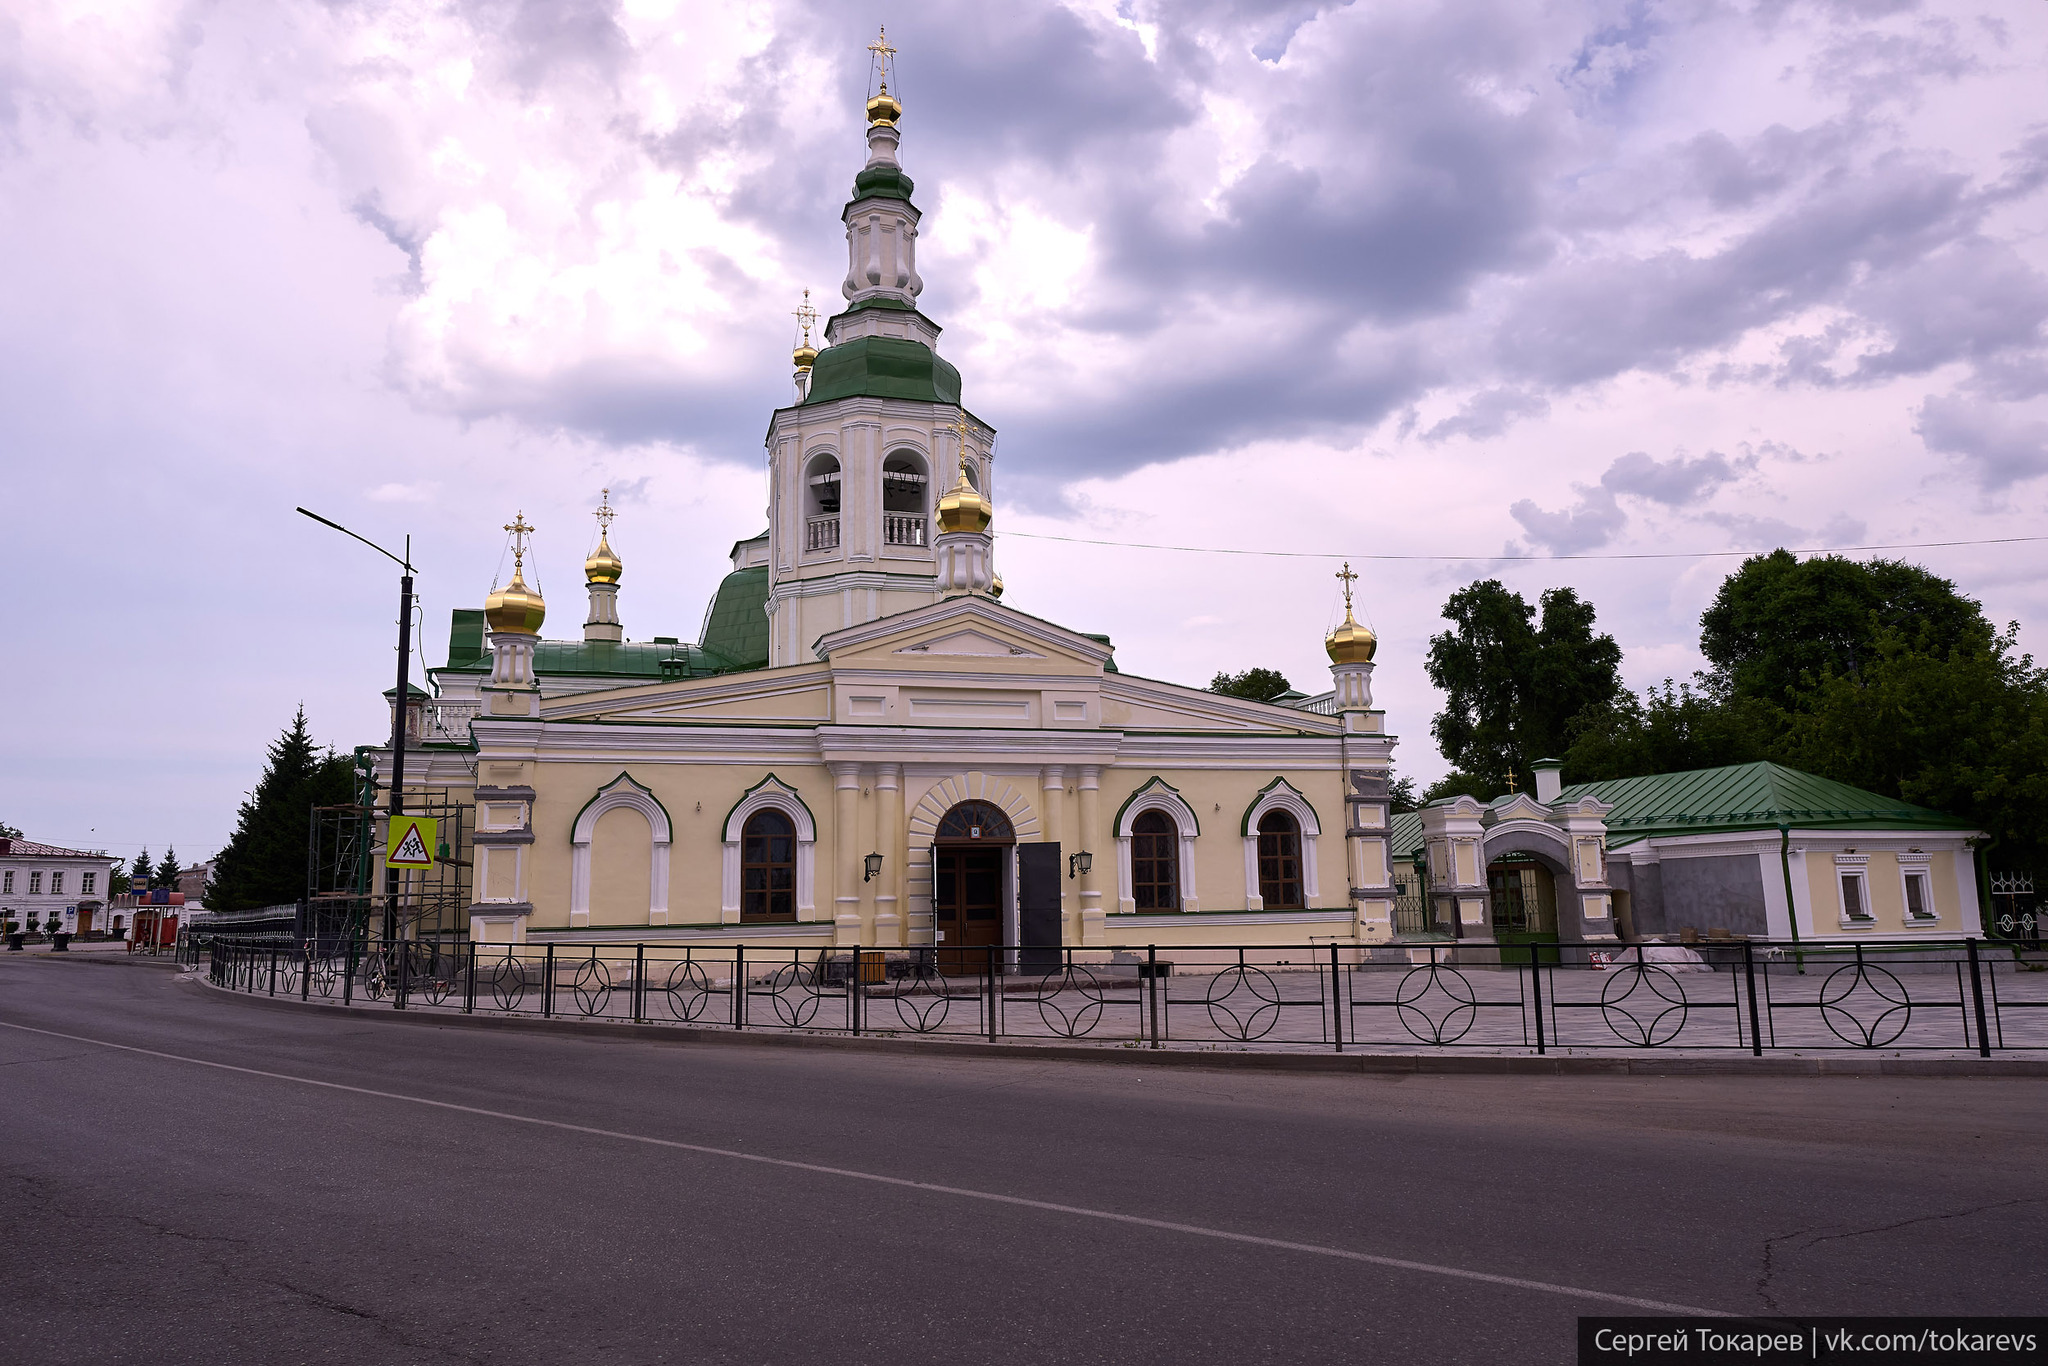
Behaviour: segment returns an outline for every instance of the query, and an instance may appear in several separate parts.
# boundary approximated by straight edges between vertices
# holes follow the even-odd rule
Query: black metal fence
[[[488,945],[422,941],[281,944],[215,939],[204,951],[211,982],[231,990],[399,1009],[877,1035],[1095,1042],[1143,1047],[1547,1051],[1600,1049],[1969,1051],[1977,1054],[2048,1049],[2048,970],[2008,946],[1976,939],[1859,942],[1840,945],[1751,940],[1699,945],[1631,945],[1603,953],[1559,955],[1555,947],[1403,946],[1403,960],[1374,962],[1355,945],[1150,947],[1138,950],[1067,949],[1023,972],[1043,951],[999,946],[936,950],[834,949],[652,943]]]

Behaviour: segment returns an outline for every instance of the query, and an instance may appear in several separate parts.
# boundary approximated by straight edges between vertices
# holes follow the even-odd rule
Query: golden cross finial
[[[504,526],[504,530],[512,534],[515,559],[515,572],[519,568],[523,560],[523,555],[528,543],[527,539],[536,528],[524,522],[523,511],[515,513],[515,522]]]
[[[867,49],[876,55],[881,64],[881,89],[886,92],[889,60],[897,51],[894,47],[888,44],[885,26],[878,26],[878,37],[875,42],[867,45]]]
[[[595,516],[599,523],[601,532],[601,540],[607,536],[609,527],[616,515],[614,510],[610,506],[608,501],[609,489],[602,489],[600,507],[596,511]]]
[[[1352,611],[1352,584],[1360,576],[1351,570],[1347,559],[1335,576],[1342,582],[1347,615]]]
[[[1506,784],[1510,795],[1518,791],[1515,774],[1511,769],[1506,776]]]
[[[811,290],[805,289],[803,293],[803,304],[793,314],[800,323],[803,333],[803,345],[808,348],[811,344],[811,334],[819,316],[817,311],[810,303]]]
[[[964,409],[957,412],[954,421],[947,424],[945,429],[955,433],[960,443],[959,462],[962,475],[967,477],[969,466],[969,446],[970,428],[965,419]]]

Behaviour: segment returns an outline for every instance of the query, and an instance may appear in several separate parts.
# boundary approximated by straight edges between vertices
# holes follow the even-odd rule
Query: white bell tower
[[[811,348],[809,300],[797,312],[805,337],[794,350],[796,401],[775,413],[768,432],[770,551],[770,667],[814,661],[813,644],[823,634],[929,604],[950,592],[987,590],[993,574],[988,565],[987,512],[992,493],[994,432],[963,408],[959,372],[936,353],[941,328],[916,306],[924,285],[914,262],[920,214],[911,199],[914,184],[899,163],[901,103],[890,91],[894,51],[883,34],[871,45],[878,89],[866,104],[868,154],[843,213],[849,263],[842,289],[847,307],[824,323],[823,350]],[[940,516],[962,490],[981,510],[955,505],[944,527]],[[963,528],[972,542],[947,539]]]

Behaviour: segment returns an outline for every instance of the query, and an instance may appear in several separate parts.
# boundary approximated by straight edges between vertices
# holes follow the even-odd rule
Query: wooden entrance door
[[[951,976],[985,972],[989,957],[985,946],[1002,944],[1004,867],[1009,846],[963,845],[935,849],[933,901],[939,970]]]

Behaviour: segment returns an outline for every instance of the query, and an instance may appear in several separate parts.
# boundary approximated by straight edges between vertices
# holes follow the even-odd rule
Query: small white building
[[[52,910],[60,913],[65,932],[80,933],[106,926],[93,924],[95,909],[106,901],[116,863],[108,855],[51,846],[20,838],[0,838],[0,918],[24,926],[31,920],[45,925]],[[81,914],[80,903],[93,903]]]

